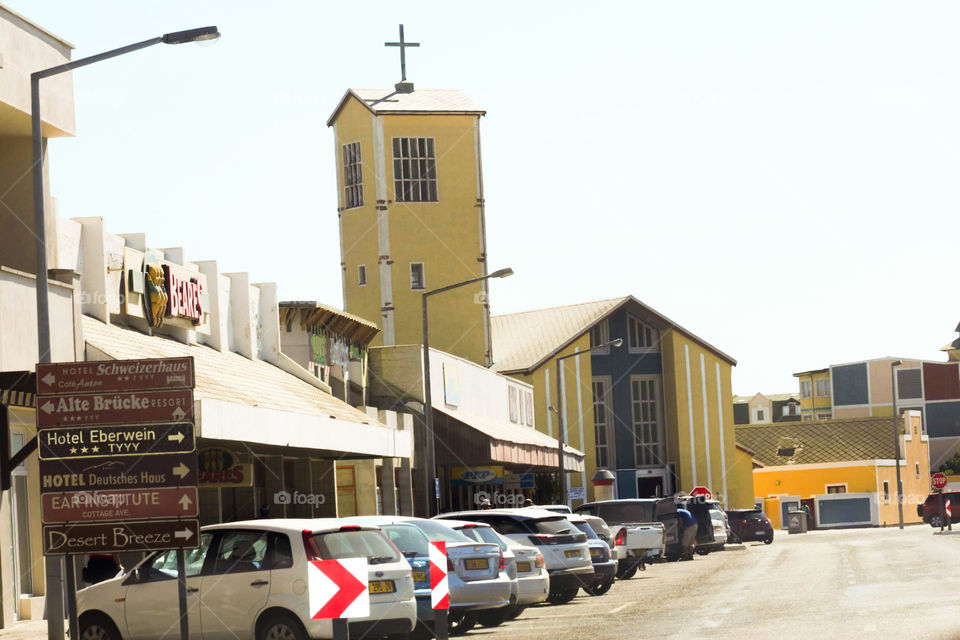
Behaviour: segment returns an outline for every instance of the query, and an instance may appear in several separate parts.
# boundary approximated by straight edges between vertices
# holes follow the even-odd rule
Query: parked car
[[[309,560],[366,557],[369,565],[370,616],[349,621],[351,637],[407,637],[416,622],[416,598],[410,566],[382,530],[342,519],[267,519],[211,525],[201,528],[198,548],[186,551],[186,578],[190,637],[254,639],[283,638],[332,638],[331,620],[312,620],[306,586]],[[151,553],[130,571],[77,592],[80,637],[102,640],[179,638],[179,617],[176,551],[168,550]]]
[[[566,514],[572,513],[572,509],[568,505],[558,504],[554,504],[552,505],[535,505],[526,508],[532,508],[541,509],[557,513]]]
[[[376,523],[387,519],[392,522],[409,524],[418,528],[430,541],[446,541],[448,561],[448,584],[450,595],[450,608],[448,614],[448,628],[450,635],[462,635],[478,623],[481,611],[506,607],[510,604],[511,580],[505,570],[505,561],[499,545],[491,543],[480,543],[440,523],[427,519],[398,516],[380,517],[361,517],[350,518],[351,521]]]
[[[727,530],[724,513],[719,501],[706,499],[702,496],[677,496],[676,501],[679,506],[688,510],[696,520],[698,525],[696,537],[696,554],[706,555],[714,551],[722,550],[727,540]]]
[[[774,536],[772,523],[760,509],[735,509],[726,511],[730,526],[733,542],[762,541],[768,544],[772,543]]]
[[[545,601],[549,593],[549,578],[543,557],[534,547],[520,545],[496,532],[489,524],[454,520],[437,520],[442,523],[479,542],[487,542],[498,544],[503,552],[508,576],[512,579],[511,603],[508,607],[480,612],[478,620],[482,626],[497,626],[507,620],[516,618],[526,606]]]
[[[918,516],[933,527],[938,528],[942,526],[946,526],[946,521],[941,517],[940,502],[940,493],[931,493],[922,504],[917,505]],[[951,509],[952,515],[950,519],[950,523],[955,523],[960,522],[960,492],[952,491],[947,491],[942,493],[944,500],[949,499],[951,503]]]
[[[468,511],[443,514],[435,518],[472,521],[486,523],[508,538],[522,544],[532,543],[544,556],[550,579],[550,592],[546,601],[555,604],[560,604],[571,601],[583,585],[592,583],[594,573],[585,534],[575,527],[560,514],[540,509],[528,508]]]
[[[678,519],[673,501],[668,499],[621,499],[587,503],[576,508],[575,513],[579,515],[591,515],[604,519],[613,534],[618,560],[617,578],[624,580],[631,578],[647,562],[663,558],[671,554],[680,555],[682,523]]]
[[[594,581],[589,585],[583,585],[584,591],[593,596],[602,595],[609,591],[615,580],[617,568],[617,562],[608,544],[602,540],[583,516],[572,514],[566,516],[567,520],[587,535],[587,540],[594,571]]]

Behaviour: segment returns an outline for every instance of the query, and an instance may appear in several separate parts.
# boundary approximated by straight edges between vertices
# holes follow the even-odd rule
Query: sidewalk
[[[0,630],[0,639],[5,640],[42,640],[47,638],[47,622],[43,620],[31,620],[27,621],[18,621],[10,628]]]

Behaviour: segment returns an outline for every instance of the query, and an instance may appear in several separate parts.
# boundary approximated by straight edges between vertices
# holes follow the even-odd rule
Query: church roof
[[[495,370],[501,372],[531,371],[564,349],[602,320],[609,316],[624,305],[631,304],[643,309],[646,313],[659,320],[659,329],[677,330],[732,364],[737,365],[734,359],[641,302],[631,295],[611,299],[491,317],[491,331]]]
[[[332,125],[349,99],[353,97],[375,114],[441,114],[484,115],[486,112],[461,91],[454,89],[417,89],[409,93],[399,92],[393,88],[351,88],[346,92],[327,122],[328,127]]]

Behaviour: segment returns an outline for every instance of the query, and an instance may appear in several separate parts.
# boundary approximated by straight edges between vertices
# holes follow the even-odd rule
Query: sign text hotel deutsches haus
[[[199,538],[196,441],[193,420],[193,388],[195,380],[192,357],[179,358],[49,364],[37,366],[37,415],[44,554],[136,551],[180,547],[195,547]]]

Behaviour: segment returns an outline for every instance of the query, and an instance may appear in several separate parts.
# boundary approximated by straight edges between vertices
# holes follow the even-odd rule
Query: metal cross
[[[400,38],[399,42],[386,42],[384,46],[393,47],[400,47],[400,53],[402,82],[406,82],[405,59],[405,47],[419,47],[420,43],[404,42],[404,28],[402,23],[399,27]]]

